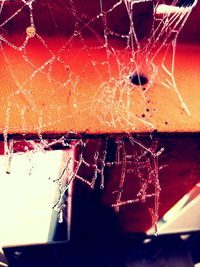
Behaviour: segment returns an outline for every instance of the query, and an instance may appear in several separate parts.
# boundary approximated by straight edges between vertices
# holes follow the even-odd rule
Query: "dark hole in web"
[[[130,77],[131,82],[135,85],[144,85],[148,83],[148,79],[145,75],[136,73],[137,74],[134,74],[131,76]]]

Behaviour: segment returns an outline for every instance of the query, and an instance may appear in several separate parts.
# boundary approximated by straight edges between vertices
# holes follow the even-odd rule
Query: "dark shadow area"
[[[9,261],[9,267],[31,267],[35,266],[40,267],[62,267],[66,266],[71,267],[156,267],[192,267],[194,263],[191,256],[191,247],[188,249],[187,241],[182,240],[179,234],[174,234],[170,235],[167,235],[155,237],[134,236],[130,235],[121,237],[117,240],[113,239],[109,247],[105,242],[91,243],[86,240],[78,242],[59,242],[48,244],[15,247],[3,249]],[[193,233],[193,235],[198,235],[198,233]],[[199,241],[198,243],[196,249],[199,247]]]

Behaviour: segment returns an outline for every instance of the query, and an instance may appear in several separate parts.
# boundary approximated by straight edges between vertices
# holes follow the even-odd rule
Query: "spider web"
[[[159,83],[165,89],[174,91],[182,109],[190,116],[190,112],[177,87],[174,75],[175,53],[178,36],[196,2],[176,1],[169,2],[157,1],[133,1],[129,0],[111,1],[102,0],[80,4],[76,0],[64,1],[52,1],[20,0],[13,1],[0,0],[0,23],[1,33],[0,38],[1,56],[5,66],[5,71],[2,75],[9,76],[8,92],[0,98],[0,104],[6,103],[6,110],[2,111],[6,118],[6,124],[2,128],[4,135],[4,151],[8,158],[8,166],[7,173],[10,173],[10,165],[15,141],[9,138],[9,132],[16,132],[10,119],[13,113],[19,114],[19,120],[21,124],[21,131],[24,136],[32,129],[26,115],[31,112],[33,120],[38,119],[34,126],[39,138],[36,142],[25,140],[24,147],[33,151],[50,149],[59,144],[65,148],[79,149],[79,158],[70,158],[59,177],[52,180],[58,183],[60,196],[55,206],[59,211],[60,222],[62,219],[62,198],[72,182],[76,179],[81,181],[92,189],[98,184],[102,190],[105,186],[105,169],[119,169],[116,186],[113,190],[111,206],[117,211],[124,206],[139,202],[144,203],[149,198],[154,198],[154,207],[149,207],[153,224],[157,223],[160,190],[158,158],[163,149],[157,151],[157,143],[150,138],[151,144],[145,144],[130,134],[113,138],[116,145],[116,157],[112,160],[107,160],[108,144],[113,137],[108,136],[99,140],[89,161],[87,161],[87,154],[92,152],[88,148],[90,141],[75,133],[76,138],[69,138],[74,132],[73,125],[69,130],[69,134],[65,134],[61,137],[49,142],[42,137],[44,132],[58,123],[72,125],[79,115],[87,118],[88,113],[98,132],[101,127],[106,126],[111,132],[121,128],[120,132],[137,131],[137,124],[142,123],[147,131],[152,131],[155,127],[151,120],[146,104],[150,101],[150,91]],[[137,178],[139,186],[137,194],[127,199],[123,198],[126,186],[126,180]],[[140,31],[141,20],[138,21],[137,16],[143,8],[147,9],[146,17],[149,19]],[[49,88],[48,100],[50,104],[45,110],[38,107],[43,106],[43,86]],[[42,17],[42,10],[48,11],[49,15],[45,26]],[[84,177],[80,175],[82,168],[88,168],[90,175]],[[88,126],[86,122],[82,127],[82,132],[88,132]],[[132,101],[133,96],[144,104],[139,106],[136,102]],[[54,100],[55,94],[60,94],[59,102]],[[55,44],[51,35],[53,31],[54,36],[58,36]],[[57,19],[61,15],[66,16],[67,20]],[[22,65],[26,67],[26,72],[20,71]],[[119,15],[123,18],[123,22],[118,22]],[[68,114],[62,114],[67,106]],[[67,176],[67,183],[62,180]],[[40,91],[40,98],[36,97]],[[97,111],[94,118],[94,110]],[[64,31],[65,35],[60,33]]]

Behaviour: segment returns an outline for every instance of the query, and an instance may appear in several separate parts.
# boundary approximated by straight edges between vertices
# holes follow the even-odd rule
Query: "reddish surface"
[[[167,77],[161,67],[162,53],[158,55],[155,63],[158,69],[157,79],[153,83],[146,95],[149,101],[143,99],[139,90],[130,83],[127,87],[130,91],[130,107],[127,106],[127,90],[121,92],[119,84],[120,79],[127,78],[133,67],[130,62],[130,55],[126,55],[123,50],[119,47],[119,56],[122,65],[125,69],[121,74],[117,72],[116,58],[112,56],[109,63],[112,68],[112,77],[118,81],[113,87],[116,91],[115,96],[111,95],[113,83],[108,91],[105,87],[100,87],[104,82],[108,82],[108,70],[107,65],[99,66],[95,69],[91,63],[86,65],[89,59],[88,54],[80,50],[80,45],[75,39],[68,55],[62,52],[61,56],[63,61],[70,65],[71,69],[83,79],[78,82],[75,74],[67,86],[62,87],[54,82],[49,82],[46,72],[38,72],[33,79],[29,78],[34,70],[29,64],[25,64],[21,54],[4,44],[4,51],[15,75],[20,83],[25,83],[24,90],[32,94],[18,92],[18,87],[1,52],[0,70],[2,75],[0,87],[0,133],[6,130],[10,133],[18,133],[37,134],[39,130],[44,133],[65,133],[70,131],[91,133],[144,132],[149,132],[153,130],[145,121],[152,123],[155,129],[161,132],[199,132],[200,119],[199,112],[200,100],[199,79],[200,64],[199,60],[200,46],[184,45],[178,46],[176,56],[175,77],[178,88],[191,113],[191,117],[181,108],[181,104],[174,89],[164,87],[162,83]],[[27,52],[32,62],[38,67],[49,58],[49,54],[37,40],[31,40],[27,48]],[[60,63],[54,62],[51,76],[60,83],[67,80],[66,71]],[[66,38],[46,38],[48,45],[56,51],[66,42]],[[105,59],[105,49],[92,51],[91,58],[100,62]],[[148,65],[144,70],[148,78]],[[192,61],[192,66],[187,63]],[[20,115],[23,110],[24,116]],[[114,124],[110,123],[114,119]],[[76,84],[75,89],[72,87]]]
[[[47,75],[48,65],[43,71],[39,71],[33,79],[29,78],[35,69],[40,67],[44,62],[52,57],[47,49],[46,50],[37,37],[30,39],[26,47],[27,57],[34,64],[35,68],[24,61],[22,54],[3,42],[2,43],[4,49],[0,54],[0,70],[1,74],[0,95],[0,132],[38,134],[38,129],[44,133],[65,133],[69,131],[93,133],[141,132],[152,131],[152,127],[145,124],[145,120],[153,124],[154,128],[161,132],[198,132],[200,123],[199,109],[200,103],[199,77],[200,65],[199,59],[200,48],[197,44],[197,38],[193,33],[197,21],[199,17],[195,15],[199,9],[198,4],[187,24],[191,27],[182,35],[187,36],[183,41],[190,41],[188,45],[178,44],[175,65],[175,77],[178,89],[191,113],[190,117],[183,110],[174,89],[168,89],[162,85],[162,82],[169,78],[162,68],[163,50],[159,53],[154,63],[158,71],[156,78],[146,96],[151,101],[147,102],[142,97],[139,89],[129,84],[130,96],[130,106],[127,110],[127,94],[125,89],[122,99],[122,107],[119,98],[121,92],[120,81],[129,76],[135,65],[130,62],[130,53],[124,53],[124,41],[109,39],[110,45],[115,47],[124,70],[120,75],[117,71],[117,60],[115,54],[111,54],[109,61],[113,79],[118,82],[114,100],[110,101],[111,93],[107,91],[105,87],[100,87],[103,83],[109,81],[107,64],[94,67],[91,63],[92,59],[99,63],[106,59],[106,49],[91,50],[91,57],[86,51],[82,50],[83,46],[79,38],[75,38],[60,55],[64,63],[70,66],[72,72],[79,75],[81,79],[78,83],[75,75],[71,78],[71,82],[64,88],[59,85],[68,79],[69,75],[61,63],[55,61],[52,70],[52,77],[59,83],[49,82]],[[41,35],[49,47],[56,55],[60,48],[69,41],[69,37],[75,29],[68,0],[63,7],[62,1],[34,1],[33,11],[36,27],[36,32]],[[7,40],[16,45],[21,45],[26,37],[26,27],[30,25],[28,7],[24,7],[21,12],[8,23],[4,25],[5,30],[2,34]],[[102,34],[102,20],[95,20],[90,29],[82,32],[88,46],[101,45],[105,42]],[[109,26],[122,33],[127,32],[127,14],[124,7],[115,10],[109,19]],[[79,1],[75,0],[75,8],[83,21],[87,20],[82,14],[87,14],[91,16],[97,15],[99,11],[98,1]],[[2,22],[23,5],[21,0],[14,2],[5,2],[1,17]],[[140,28],[142,33],[149,23],[142,20],[144,16],[143,11],[149,14],[150,6],[138,9],[135,16],[138,23],[142,21],[144,25]],[[17,93],[20,85],[25,82],[24,89],[31,92],[31,95],[22,92]],[[151,74],[148,65],[141,68],[148,79]],[[171,55],[169,52],[165,65],[170,69]],[[107,4],[106,10],[117,1],[103,1]],[[112,117],[120,117],[115,120],[115,124],[108,124]],[[50,14],[51,9],[58,27],[55,27],[55,22]],[[10,117],[6,113],[11,103]],[[141,52],[140,60],[146,60]],[[130,124],[127,120],[131,113]],[[24,114],[24,120],[21,115],[22,110]],[[47,2],[51,8],[47,8]],[[8,61],[5,60],[4,52]],[[111,91],[113,86],[111,82]]]

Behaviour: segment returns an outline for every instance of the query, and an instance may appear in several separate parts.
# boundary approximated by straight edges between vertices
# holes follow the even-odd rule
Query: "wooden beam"
[[[124,51],[121,47],[117,48],[117,57],[111,55],[108,62],[112,73],[112,79],[110,80],[107,64],[100,64],[105,60],[106,54],[105,49],[91,50],[89,57],[88,51],[81,50],[80,42],[73,41],[70,51],[61,53],[61,61],[54,60],[48,49],[44,49],[39,40],[32,38],[26,47],[27,63],[23,57],[23,53],[10,47],[7,43],[2,44],[3,48],[0,53],[0,70],[1,74],[0,93],[0,132],[34,134],[39,132],[46,133],[65,133],[70,131],[90,134],[126,132],[145,132],[156,130],[163,132],[198,132],[200,128],[200,101],[199,78],[200,64],[199,60],[200,52],[200,47],[195,45],[178,45],[176,56],[174,77],[180,94],[191,115],[186,113],[175,90],[168,82],[174,82],[161,65],[164,54],[159,53],[154,62],[154,78],[148,65],[141,70],[149,82],[142,87],[132,84],[129,77],[134,72],[128,54],[124,56]],[[44,38],[55,55],[62,45],[66,43],[67,39],[62,37]],[[10,38],[10,43],[19,42],[21,37],[17,35]],[[164,65],[170,68],[171,56],[170,53]],[[119,66],[126,70],[118,71],[117,66],[119,58],[121,61]],[[88,40],[88,45],[94,45],[94,40]],[[49,80],[48,73],[52,74]],[[146,93],[144,88],[149,89]],[[96,66],[91,62],[96,62]]]

